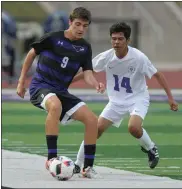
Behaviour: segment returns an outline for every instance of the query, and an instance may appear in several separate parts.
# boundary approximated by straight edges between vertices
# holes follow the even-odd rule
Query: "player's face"
[[[84,35],[88,29],[89,23],[88,21],[81,19],[74,19],[71,23],[71,21],[69,22],[70,28],[72,32],[72,35],[77,39],[83,38]]]
[[[126,40],[125,35],[124,37],[124,33],[120,32],[116,33],[113,33],[111,36],[111,42],[112,46],[115,50],[117,52],[121,52],[127,48],[129,40]]]

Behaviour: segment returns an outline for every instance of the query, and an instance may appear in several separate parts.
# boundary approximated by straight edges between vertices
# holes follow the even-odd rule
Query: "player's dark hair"
[[[110,36],[114,33],[122,32],[124,35],[127,41],[130,37],[131,33],[131,27],[127,24],[123,22],[119,22],[114,24],[110,27]]]
[[[83,7],[78,7],[74,9],[72,13],[71,12],[69,19],[70,17],[70,21],[73,21],[75,19],[82,19],[90,22],[89,23],[90,25],[91,21],[91,12],[85,8]]]

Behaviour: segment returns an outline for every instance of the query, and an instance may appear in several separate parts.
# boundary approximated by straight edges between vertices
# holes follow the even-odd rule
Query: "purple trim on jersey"
[[[75,45],[70,42],[67,41],[63,39],[53,38],[51,39],[54,45],[57,46],[62,47],[68,50],[70,50],[74,52],[82,53],[86,53],[88,49],[88,47],[84,45]]]
[[[35,78],[40,79],[38,80],[43,80],[41,81],[49,84],[52,84],[54,86],[58,85],[58,82],[50,80],[45,77],[40,75],[39,73],[35,73]]]
[[[69,82],[72,78],[72,76],[65,76],[61,74],[55,70],[52,69],[43,64],[39,63],[38,66],[40,70],[45,72],[53,76],[56,76],[60,81],[63,80],[66,82]],[[52,80],[51,81],[52,83]]]
[[[34,79],[33,79],[31,83],[29,88],[29,92],[31,97],[35,94],[36,94],[37,90],[42,89],[40,88],[45,88],[55,91],[63,92],[67,92],[67,89],[65,88],[61,88],[61,87],[57,85],[55,86],[51,86],[50,84],[44,83],[40,81],[38,81]]]
[[[62,62],[62,58],[57,56],[52,53],[48,51],[44,51],[40,53],[45,56],[58,62],[61,64]],[[70,61],[72,62],[70,63],[69,64],[70,60],[67,65],[68,68],[78,69],[80,65],[79,63],[75,62]]]
[[[94,159],[95,157],[95,155],[85,155],[85,158],[90,159]]]
[[[30,85],[30,94],[31,96],[35,93],[37,92],[35,91],[41,88],[46,88],[55,90],[60,91],[67,91],[67,88],[63,87],[60,82],[60,84],[57,83],[59,82],[52,82],[51,80],[51,82],[47,79],[44,77],[43,78],[37,73],[35,73],[35,74]],[[40,80],[39,81],[37,80],[36,79],[36,78]]]
[[[29,89],[30,98],[32,96],[37,92],[38,88],[36,88],[35,89],[34,84],[33,85],[31,81]]]

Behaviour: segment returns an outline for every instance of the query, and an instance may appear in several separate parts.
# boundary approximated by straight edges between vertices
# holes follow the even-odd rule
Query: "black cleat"
[[[81,170],[79,166],[75,164],[75,167],[73,171],[73,174],[77,174],[81,172]]]
[[[142,147],[141,148],[141,149],[143,152],[148,154],[148,159],[149,167],[152,169],[156,167],[159,161],[159,155],[158,150],[156,146],[155,146],[150,150],[148,151]]]

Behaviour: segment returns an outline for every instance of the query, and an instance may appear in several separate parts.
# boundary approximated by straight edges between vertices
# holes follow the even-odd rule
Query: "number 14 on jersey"
[[[130,78],[126,77],[123,77],[122,81],[121,82],[121,87],[125,88],[126,89],[126,93],[132,93],[132,90],[130,84]],[[119,91],[120,91],[119,79],[118,75],[113,75],[115,82],[114,90]]]

